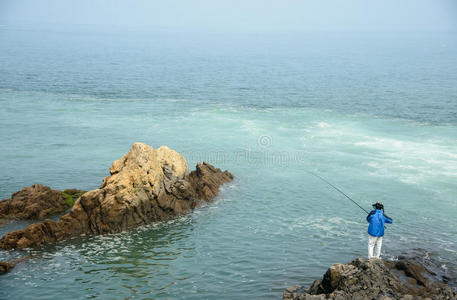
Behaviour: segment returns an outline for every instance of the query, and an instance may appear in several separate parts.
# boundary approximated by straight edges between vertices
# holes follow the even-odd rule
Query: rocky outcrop
[[[12,231],[0,240],[0,248],[6,249],[34,247],[44,243],[56,242],[70,237],[85,234],[93,234],[116,233],[155,221],[165,220],[175,216],[183,214],[194,208],[203,200],[209,200],[216,196],[221,185],[232,180],[233,176],[227,171],[223,172],[206,163],[196,165],[197,169],[189,174],[185,158],[175,151],[163,146],[156,150],[143,143],[135,143],[127,154],[113,163],[110,169],[110,176],[104,178],[102,185],[97,189],[87,192],[78,199],[69,213],[61,217],[57,222],[50,220],[28,226],[25,230]]]
[[[223,183],[231,181],[233,179],[233,175],[227,171],[221,172],[221,170],[216,168],[209,164],[205,162],[196,164],[196,169],[190,173],[189,180],[196,194],[195,196],[199,199],[208,201],[212,199],[218,195],[219,191],[219,186]]]
[[[286,300],[331,299],[347,300],[352,299],[412,299],[457,299],[457,293],[449,286],[433,278],[434,274],[418,264],[406,260],[392,261],[387,261],[376,259],[367,260],[361,259],[357,259],[347,264],[336,264],[329,268],[322,279],[315,281],[309,289],[301,286],[295,286],[287,288],[282,296]]]
[[[75,198],[79,197],[84,192],[75,189],[67,190],[63,192],[56,190],[52,190],[50,187],[39,184],[34,184],[33,186],[24,188],[16,193],[12,194],[11,198],[0,201],[0,218],[9,219],[16,219],[29,220],[40,219],[60,213],[64,212],[72,206]]]

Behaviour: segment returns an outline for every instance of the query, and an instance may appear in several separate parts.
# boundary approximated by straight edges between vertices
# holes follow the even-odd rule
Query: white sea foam
[[[457,178],[457,145],[456,141],[447,137],[416,139],[414,135],[400,138],[396,136],[379,136],[379,132],[364,129],[343,123],[331,127],[328,123],[320,122],[311,133],[307,129],[303,138],[305,146],[309,146],[310,140],[317,140],[323,145],[330,145],[325,151],[330,151],[340,156],[349,156],[358,157],[361,165],[371,168],[370,175],[395,178],[399,181],[408,184],[419,185],[425,183],[429,180],[444,177]],[[386,121],[386,126],[393,126]],[[402,131],[402,127],[397,130]]]
[[[328,128],[332,126],[328,123],[324,122],[319,122],[317,125],[318,127],[323,128]]]
[[[242,130],[254,136],[261,136],[264,132],[265,131],[261,128],[259,126],[254,120],[243,120],[241,126]]]

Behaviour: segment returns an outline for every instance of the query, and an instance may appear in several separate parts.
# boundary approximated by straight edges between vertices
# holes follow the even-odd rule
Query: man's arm
[[[386,223],[393,223],[393,219],[388,216],[387,215],[383,213],[383,214],[385,218]]]

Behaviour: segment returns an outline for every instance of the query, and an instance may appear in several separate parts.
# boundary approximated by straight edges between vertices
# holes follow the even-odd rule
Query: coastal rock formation
[[[227,171],[221,172],[222,171],[205,162],[196,164],[196,169],[190,173],[189,180],[194,189],[197,198],[202,200],[209,201],[218,195],[219,191],[219,186],[223,183],[231,181],[233,179],[233,175]]]
[[[21,190],[11,195],[11,198],[0,201],[0,218],[11,219],[20,219],[27,220],[42,219],[49,216],[64,212],[72,206],[75,198],[84,192],[75,189],[67,190],[63,192],[56,190],[52,190],[50,187],[39,184],[35,184],[30,187],[25,187]]]
[[[217,195],[220,185],[232,180],[233,176],[227,171],[223,172],[206,163],[196,165],[197,169],[189,174],[185,158],[175,151],[163,146],[156,150],[143,143],[135,143],[127,154],[113,163],[110,169],[110,176],[104,178],[102,185],[97,189],[87,192],[78,199],[69,213],[61,217],[57,222],[50,220],[28,226],[25,230],[12,231],[0,240],[0,248],[6,249],[34,247],[44,243],[56,242],[76,235],[89,234],[116,233],[155,221],[164,220],[185,213],[194,208],[203,200],[210,200]]]
[[[322,279],[315,281],[310,288],[299,286],[290,287],[285,290],[283,296],[283,300],[334,299],[344,300],[355,299],[406,299],[457,299],[457,293],[449,286],[434,279],[434,274],[418,264],[406,260],[392,261],[387,261],[376,259],[367,260],[361,259],[357,259],[347,264],[336,264],[329,268]]]

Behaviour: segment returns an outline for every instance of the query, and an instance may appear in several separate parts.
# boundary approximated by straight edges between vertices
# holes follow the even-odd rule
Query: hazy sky
[[[65,25],[84,24],[116,25],[123,27],[139,27],[202,30],[245,31],[307,31],[311,30],[356,31],[457,31],[457,0],[301,0],[228,0],[166,0],[162,1],[152,0],[72,0],[0,0],[0,25],[28,23]]]

